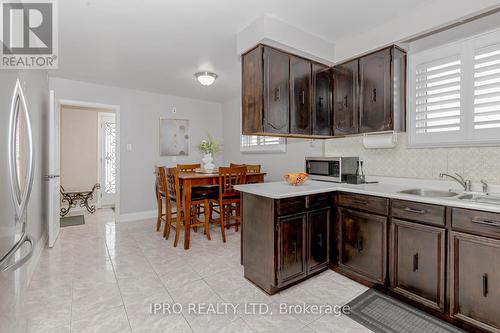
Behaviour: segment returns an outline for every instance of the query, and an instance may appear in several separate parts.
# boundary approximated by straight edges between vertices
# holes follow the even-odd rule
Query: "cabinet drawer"
[[[337,204],[340,206],[348,207],[371,212],[383,215],[388,215],[388,199],[378,197],[356,194],[339,193],[337,197]]]
[[[282,216],[285,215],[289,215],[303,212],[307,209],[306,202],[306,196],[302,196],[298,197],[295,197],[277,200],[277,209],[278,215]]]
[[[500,239],[500,214],[480,211],[456,208],[452,208],[452,227],[454,230],[465,231],[476,234]]]
[[[317,194],[308,196],[308,209],[312,210],[317,209],[323,208],[330,207],[332,202],[332,197],[331,193],[320,193],[322,194]]]
[[[443,226],[445,225],[445,207],[443,206],[428,204],[418,203],[409,201],[399,200],[392,200],[392,216],[403,219],[428,223]]]

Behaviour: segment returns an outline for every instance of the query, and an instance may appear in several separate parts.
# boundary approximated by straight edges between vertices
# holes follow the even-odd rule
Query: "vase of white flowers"
[[[207,140],[203,140],[198,146],[198,150],[200,150],[204,155],[202,159],[204,169],[211,170],[215,169],[215,165],[213,163],[213,155],[215,155],[220,150],[220,146],[218,142],[211,136],[209,135]]]

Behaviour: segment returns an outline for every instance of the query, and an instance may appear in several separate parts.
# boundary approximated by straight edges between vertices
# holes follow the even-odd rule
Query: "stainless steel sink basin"
[[[496,195],[491,195],[471,194],[465,194],[458,197],[458,199],[462,200],[471,201],[490,204],[500,205],[500,196]]]
[[[407,190],[399,191],[399,193],[427,197],[453,197],[458,195],[458,193],[450,191],[431,190],[427,189],[411,189]]]

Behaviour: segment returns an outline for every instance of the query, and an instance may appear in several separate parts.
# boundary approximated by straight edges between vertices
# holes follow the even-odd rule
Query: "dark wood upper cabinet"
[[[263,77],[263,47],[257,47],[246,54],[242,59],[242,134],[249,134],[263,132],[263,91],[262,87],[264,78]]]
[[[289,55],[280,51],[276,50],[272,48],[264,47],[264,110],[263,114],[264,124],[264,132],[269,133],[284,134],[288,134],[290,129],[289,108],[289,98],[290,62]]]
[[[391,259],[391,288],[395,291],[413,300],[428,306],[443,313],[445,301],[445,229],[405,221],[396,219],[392,219],[391,224],[391,248],[389,252]]]
[[[312,135],[312,118],[310,98],[311,90],[311,62],[302,58],[290,56],[290,87],[292,96],[290,110],[290,133],[297,134]]]
[[[500,332],[500,240],[454,232],[451,232],[450,239],[450,315],[455,318],[478,327],[489,332]]]
[[[331,70],[327,67],[323,65],[312,63],[312,94],[314,100],[312,104],[312,127],[313,135],[326,136],[332,136],[332,110],[331,76],[332,78]]]
[[[391,100],[391,49],[385,49],[376,53],[360,58],[359,62],[360,98],[359,104],[360,132],[371,132],[391,130],[393,122],[392,116],[392,112],[390,104]]]
[[[356,275],[367,281],[377,284],[385,284],[387,264],[387,217],[343,208],[337,208],[337,222],[339,230],[339,267],[343,270]]]
[[[359,133],[395,130],[398,131],[404,130],[404,109],[405,91],[404,86],[406,82],[406,56],[404,52],[394,46],[359,58]]]
[[[339,136],[358,133],[358,60],[354,60],[334,67],[333,71],[334,75],[333,104],[333,119],[334,117],[333,133],[335,136]]]
[[[312,211],[308,214],[308,268],[308,273],[314,272],[327,266],[329,262],[329,239],[330,217],[330,208]]]

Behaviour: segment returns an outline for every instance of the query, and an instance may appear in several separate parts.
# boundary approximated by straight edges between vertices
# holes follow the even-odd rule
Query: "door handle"
[[[376,102],[377,98],[377,92],[375,87],[372,92],[372,98],[373,102]]]
[[[318,100],[318,106],[322,107],[320,106],[322,106],[323,97],[321,95]]]
[[[16,270],[27,262],[32,256],[35,245],[35,240],[28,234],[24,233],[17,243],[14,246],[0,261],[0,272],[3,272],[11,270]],[[25,243],[30,243],[30,249],[28,253],[20,259],[12,264],[8,264],[13,257],[17,252]]]
[[[276,87],[274,90],[274,101],[279,101],[280,99],[280,87]]]
[[[488,291],[488,276],[485,272],[485,275],[484,273],[482,278],[483,290],[483,296],[486,297],[487,297]]]
[[[418,253],[417,253],[413,255],[413,272],[416,272],[417,271],[419,267],[417,266],[419,266],[418,261],[419,257],[418,259]]]
[[[318,238],[318,244],[320,248],[323,248],[323,234],[319,234],[318,236],[319,240]]]
[[[361,236],[359,236],[357,240],[357,246],[358,252],[362,252],[363,248],[363,241]]]
[[[403,209],[407,212],[415,213],[420,214],[425,214],[426,212],[425,210],[415,209],[410,207],[406,207]]]
[[[500,227],[500,221],[490,220],[484,220],[476,218],[472,218],[474,219],[470,220],[474,223],[488,225],[493,226]]]
[[[344,107],[346,107],[347,109],[348,103],[348,97],[347,94],[344,98]]]
[[[303,89],[301,92],[301,104],[304,105],[305,105],[305,92]]]

